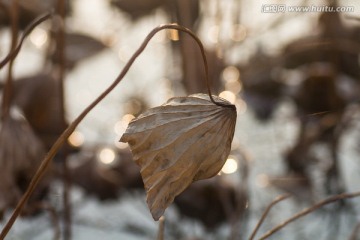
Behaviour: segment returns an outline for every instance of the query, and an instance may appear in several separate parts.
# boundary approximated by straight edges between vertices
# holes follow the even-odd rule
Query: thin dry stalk
[[[241,229],[246,229],[245,223],[245,217],[246,211],[248,211],[248,207],[246,207],[246,204],[249,204],[248,186],[249,166],[250,159],[248,153],[241,148],[238,150],[241,157],[241,167],[239,167],[237,171],[241,180],[241,185],[237,188],[236,195],[236,207],[231,224],[231,230],[229,239],[233,240],[238,239],[241,233]],[[244,197],[246,202],[244,203]]]
[[[158,231],[157,240],[164,240],[164,236],[165,224],[165,218],[163,215],[161,218],[160,216],[159,223],[159,227]]]
[[[249,240],[253,240],[256,234],[259,229],[270,211],[273,206],[282,201],[290,197],[291,196],[290,194],[286,194],[278,197],[269,204],[263,213],[261,217],[249,239]]]
[[[43,22],[47,20],[53,16],[53,12],[52,11],[42,15],[34,20],[27,26],[22,35],[19,42],[17,44],[15,49],[10,51],[8,55],[0,62],[0,71],[10,60],[15,59],[21,48],[23,43],[27,36],[31,33],[34,28]]]
[[[58,0],[57,3],[57,7],[56,11],[59,16],[59,18],[57,18],[55,22],[58,26],[57,32],[56,35],[56,50],[55,54],[58,61],[58,79],[60,94],[61,101],[60,102],[61,106],[60,110],[61,112],[61,116],[63,116],[65,122],[65,117],[64,94],[64,86],[63,82],[65,77],[66,69],[66,61],[65,50],[66,40],[65,36],[66,30],[65,20],[66,8],[65,0]]]
[[[66,61],[65,50],[66,40],[65,36],[66,30],[65,19],[66,9],[66,5],[64,0],[57,0],[57,6],[56,11],[60,18],[56,19],[55,24],[58,24],[57,33],[55,34],[56,38],[56,51],[55,53],[58,65],[56,69],[58,74],[58,87],[60,99],[59,98],[60,108],[60,112],[61,120],[66,126],[65,121],[64,90],[64,82],[66,70]],[[71,180],[69,172],[69,168],[67,160],[67,154],[65,151],[62,163],[62,170],[63,192],[64,218],[64,239],[67,240],[71,239],[71,221],[72,223],[71,214],[70,191],[71,184]]]
[[[209,96],[213,103],[222,107],[222,104],[215,101],[212,96],[208,76],[208,67],[204,48],[199,38],[190,30],[182,26],[174,24],[164,24],[166,25],[161,25],[155,28],[150,32],[141,45],[132,56],[119,75],[109,87],[102,93],[87,107],[81,113],[67,128],[60,136],[53,145],[41,163],[30,183],[26,191],[17,205],[10,218],[4,227],[0,235],[0,240],[4,239],[10,230],[20,213],[41,179],[45,173],[53,158],[60,148],[63,145],[79,124],[95,106],[107,96],[121,81],[129,70],[132,65],[137,58],[145,49],[149,42],[156,33],[164,29],[175,29],[187,33],[196,41],[199,46],[204,62],[206,74],[206,81],[207,83]],[[10,54],[10,59],[17,54],[16,51],[20,51],[20,47]],[[226,104],[225,107],[229,107]]]
[[[49,212],[54,230],[54,235],[53,239],[55,240],[59,240],[60,238],[60,229],[59,218],[55,208],[48,203],[46,202],[39,202],[35,207],[39,209],[45,210]]]
[[[3,120],[9,116],[10,107],[11,103],[13,79],[13,72],[14,58],[12,58],[9,63],[8,70],[8,74],[6,83],[4,87],[4,90],[2,106],[2,117],[1,115],[2,120]],[[12,0],[11,6],[9,10],[10,11],[11,23],[11,53],[16,47],[16,45],[18,37],[18,22],[19,18],[18,5],[18,0]]]
[[[301,211],[291,217],[280,224],[274,228],[270,230],[260,237],[259,240],[261,240],[266,239],[286,226],[290,223],[314,211],[328,204],[341,200],[345,199],[354,198],[360,196],[360,192],[356,192],[352,193],[345,193],[333,196],[332,196],[317,203],[312,206]]]

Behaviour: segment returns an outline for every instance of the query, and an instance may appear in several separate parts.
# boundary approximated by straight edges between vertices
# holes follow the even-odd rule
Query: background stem
[[[268,205],[268,206],[265,210],[261,217],[249,239],[249,240],[253,240],[254,239],[256,234],[258,230],[261,226],[269,212],[273,206],[282,201],[290,197],[289,193],[278,197]]]
[[[283,228],[290,223],[314,211],[320,208],[325,205],[344,199],[352,198],[360,196],[360,192],[355,192],[353,193],[345,193],[333,196],[330,197],[315,204],[314,205],[299,212],[283,222],[274,228],[270,230],[260,237],[259,240],[263,240],[266,239]]]
[[[54,25],[56,25],[55,41],[56,47],[55,55],[56,63],[55,69],[57,74],[57,79],[59,95],[60,99],[59,100],[60,107],[59,105],[62,126],[66,126],[65,113],[64,88],[64,83],[66,71],[66,54],[65,50],[66,42],[66,22],[65,24],[66,5],[65,0],[57,0],[57,5],[56,12],[59,17],[55,19]],[[70,193],[71,181],[67,159],[68,153],[67,148],[63,148],[63,158],[61,162],[62,171],[63,193],[63,209],[64,231],[63,240],[70,240],[71,238],[72,215],[70,199]]]
[[[8,70],[7,80],[4,86],[3,99],[2,105],[1,120],[4,121],[5,119],[9,117],[10,108],[11,104],[11,100],[13,91],[13,72],[14,58],[12,58],[9,63]],[[11,45],[10,49],[11,53],[16,48],[18,36],[18,20],[19,16],[18,11],[18,0],[12,0],[10,9],[9,9],[11,21]]]
[[[24,41],[29,34],[31,33],[34,28],[43,22],[47,20],[53,16],[53,12],[51,11],[49,12],[44,14],[40,16],[31,22],[25,29],[20,39],[15,48],[10,50],[8,55],[0,62],[0,70],[10,61],[16,58],[22,46]]]

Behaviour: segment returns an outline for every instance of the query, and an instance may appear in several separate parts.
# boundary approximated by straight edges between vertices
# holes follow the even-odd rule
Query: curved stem
[[[273,201],[269,204],[263,213],[261,217],[249,239],[249,240],[253,240],[254,239],[257,232],[260,227],[264,221],[269,212],[273,206],[277,204],[277,203],[286,199],[290,197],[291,195],[288,194],[277,197],[277,198]]]
[[[218,102],[215,101],[212,96],[210,83],[207,59],[206,57],[204,48],[202,43],[200,39],[189,29],[180,25],[174,24],[166,24],[158,27],[154,29],[153,30],[146,38],[144,42],[148,41],[159,31],[163,29],[174,29],[189,34],[197,43],[201,52],[202,57],[203,59],[205,71],[205,79],[209,97],[212,102],[216,105],[224,107],[228,107],[232,108],[236,107],[233,105],[229,105]]]
[[[139,49],[144,48],[141,50],[142,52],[152,37],[158,32],[164,29],[175,29],[186,33],[190,35],[197,43],[200,49],[202,57],[204,62],[205,74],[205,79],[209,97],[211,101],[215,104],[219,106],[234,108],[234,105],[229,105],[218,102],[215,101],[212,96],[208,70],[208,64],[203,45],[200,40],[192,31],[187,28],[180,25],[174,24],[166,24],[158,27],[154,29],[149,34]],[[36,19],[25,29],[20,41],[15,49],[8,54],[0,63],[0,69],[6,65],[10,60],[16,57],[20,50],[25,39],[31,32],[36,26],[53,16],[53,11],[45,14],[41,16]]]
[[[290,223],[312,212],[325,205],[344,199],[359,197],[360,196],[360,192],[355,192],[353,193],[345,193],[333,196],[332,196],[317,203],[312,206],[301,211],[291,217],[280,224],[274,228],[265,233],[264,235],[259,238],[259,240],[263,240],[266,239],[272,235],[277,232]]]
[[[2,69],[8,62],[16,57],[20,50],[24,41],[29,34],[31,33],[34,28],[51,17],[53,16],[53,11],[51,11],[47,13],[43,15],[42,15],[31,22],[29,26],[25,29],[23,34],[22,34],[21,38],[16,47],[16,48],[11,51],[10,52],[0,63],[0,69]]]
[[[209,96],[212,102],[217,105],[227,107],[234,107],[234,105],[225,105],[221,103],[216,102],[212,97],[208,79],[208,68],[204,49],[202,44],[199,38],[190,30],[182,26],[174,24],[164,24],[166,25],[161,25],[153,29],[147,36],[143,42],[126,64],[121,72],[111,85],[106,89],[87,107],[81,113],[67,128],[60,136],[56,141],[47,154],[41,163],[24,194],[18,203],[10,218],[7,222],[0,235],[0,239],[4,239],[22,210],[28,200],[46,171],[56,153],[65,142],[71,134],[79,124],[96,105],[101,101],[119,84],[126,74],[134,62],[137,58],[145,49],[149,42],[156,33],[164,29],[175,29],[187,33],[194,38],[199,45],[204,61],[206,73],[206,77],[208,89]]]

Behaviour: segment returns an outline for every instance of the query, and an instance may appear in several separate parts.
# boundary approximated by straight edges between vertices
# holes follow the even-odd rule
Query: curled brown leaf
[[[158,220],[163,214],[166,208],[173,202],[174,198],[186,189],[192,182],[212,177],[220,171],[229,154],[234,133],[236,118],[236,109],[232,107],[227,107],[215,105],[206,94],[195,94],[188,97],[174,97],[160,107],[156,107],[148,110],[130,122],[128,128],[120,141],[129,143],[135,162],[139,165],[147,194],[147,202],[154,219]],[[231,106],[226,100],[213,96],[216,101],[226,105]]]

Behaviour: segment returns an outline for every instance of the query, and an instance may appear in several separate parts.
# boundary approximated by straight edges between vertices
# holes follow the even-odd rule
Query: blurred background
[[[178,197],[165,213],[165,239],[248,239],[266,206],[279,195],[290,192],[292,197],[275,206],[258,232],[259,236],[305,207],[329,196],[345,192],[359,191],[360,173],[359,155],[360,147],[360,91],[360,2],[356,0],[332,1],[320,0],[306,1],[179,0],[53,0],[49,1],[31,0],[24,1],[0,0],[0,56],[3,60],[17,39],[34,18],[53,8],[62,18],[44,22],[32,31],[15,61],[0,71],[2,101],[0,143],[0,226],[4,225],[43,157],[68,124],[112,82],[149,32],[162,23],[178,23],[189,28],[199,36],[205,45],[213,93],[221,96],[237,106],[237,124],[231,153],[221,172],[214,178],[194,183]],[[143,111],[166,102],[171,97],[206,92],[203,63],[198,47],[191,38],[175,30],[159,32],[137,60],[121,83],[86,117],[56,156],[52,165],[9,234],[8,239],[157,239],[158,222],[154,222],[147,208],[142,181],[127,144],[118,142],[129,122]],[[329,205],[288,226],[271,239],[359,239],[360,200],[355,198]],[[318,10],[309,12],[300,11],[290,12],[288,6],[319,6]],[[341,12],[326,12],[322,7],[341,7]],[[285,6],[286,10],[277,13],[279,6]]]

